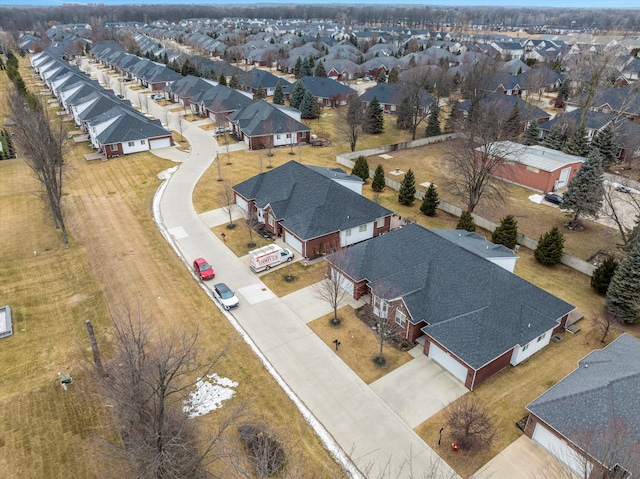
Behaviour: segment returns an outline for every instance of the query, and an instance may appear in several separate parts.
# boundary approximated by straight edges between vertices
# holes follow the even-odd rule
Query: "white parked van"
[[[250,264],[252,271],[259,272],[270,269],[272,267],[287,261],[287,262],[292,260],[294,256],[292,252],[275,244],[271,244],[266,246],[249,252]]]

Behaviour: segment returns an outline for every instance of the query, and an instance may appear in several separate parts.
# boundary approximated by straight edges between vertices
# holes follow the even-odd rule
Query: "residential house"
[[[252,103],[228,115],[228,120],[239,140],[244,141],[250,149],[254,150],[275,147],[290,146],[309,143],[311,129],[300,122],[300,112],[292,108],[275,105],[261,100]]]
[[[310,90],[317,102],[326,107],[336,107],[347,104],[349,98],[357,92],[349,87],[327,77],[304,76],[300,80],[307,90]],[[284,90],[287,101],[290,101],[292,92],[296,84],[291,84]]]
[[[337,174],[336,170],[322,171],[291,161],[278,167],[249,179],[233,187],[236,203],[243,211],[256,211],[260,222],[275,235],[282,236],[285,242],[304,257],[310,258],[369,239],[389,231],[393,212],[364,197],[345,185],[345,181],[353,185],[356,179],[346,180],[347,174]]]
[[[322,61],[328,78],[341,82],[355,79],[358,69],[358,65],[352,61],[347,59],[336,59],[326,60],[323,58],[319,61]]]
[[[375,95],[379,102],[384,113],[391,114],[397,114],[397,110],[405,97],[407,93],[406,87],[400,84],[380,82],[368,90],[359,97],[362,102],[364,107],[366,108]],[[435,100],[433,96],[424,90],[421,95],[421,114],[428,114],[429,109]]]
[[[271,73],[270,72],[258,69],[253,69],[243,74],[239,79],[242,89],[250,92],[255,95],[261,86],[267,96],[273,96],[276,87],[279,81],[281,83],[283,90],[292,84],[286,80]]]
[[[502,166],[495,172],[494,176],[540,192],[551,192],[568,185],[583,163],[585,158],[567,154],[561,151],[538,145],[530,146],[523,145],[509,141],[495,142],[491,147],[490,155],[504,159]],[[484,147],[476,147],[476,155],[479,160],[482,156]]]
[[[576,369],[526,406],[529,413],[524,433],[543,447],[578,477],[601,477],[634,478],[640,477],[640,450],[640,416],[638,412],[640,393],[640,340],[624,333],[604,348],[593,351],[579,361]]]
[[[399,336],[412,344],[424,336],[424,353],[465,384],[468,389],[473,389],[503,369],[520,363],[548,345],[552,336],[563,329],[574,307],[510,272],[502,266],[488,260],[484,252],[495,255],[493,251],[473,247],[465,248],[432,230],[428,230],[416,224],[410,224],[386,234],[352,246],[343,253],[328,256],[327,260],[344,288],[356,298],[369,294],[372,314],[388,320]]]
[[[587,140],[590,142],[599,131],[606,127],[610,123],[614,125],[615,135],[615,141],[618,148],[617,157],[620,161],[634,158],[640,150],[640,126],[629,119],[612,113],[607,113],[589,110],[586,115],[584,124],[587,131]],[[579,125],[582,109],[576,109],[557,116],[552,120],[539,125],[541,136],[544,139],[554,127],[559,127],[568,137]]]
[[[486,93],[481,97],[480,104],[480,108],[491,109],[494,116],[502,120],[506,120],[512,113],[517,105],[518,112],[520,119],[520,129],[524,130],[528,124],[535,121],[539,125],[546,124],[552,115],[517,96],[513,95],[506,95],[498,93]],[[459,103],[459,108],[465,117],[468,116],[473,101],[469,99]]]

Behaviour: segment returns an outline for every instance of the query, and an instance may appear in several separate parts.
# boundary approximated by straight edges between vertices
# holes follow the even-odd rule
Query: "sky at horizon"
[[[429,3],[418,0],[403,0],[399,3],[394,4],[387,0],[369,0],[362,2],[355,2],[351,0],[331,0],[327,2],[320,0],[308,0],[297,2],[286,0],[277,0],[258,2],[247,0],[235,0],[231,2],[226,2],[206,0],[189,0],[183,1],[173,0],[49,0],[0,0],[0,6],[60,6],[66,3],[85,5],[89,4],[120,5],[156,5],[161,4],[226,5],[237,4],[241,5],[274,4],[315,4],[338,5],[384,5],[397,6],[401,5],[442,6],[465,6],[514,7],[537,8],[543,7],[560,8],[606,8],[639,9],[640,3],[636,0],[529,0],[524,4],[515,0],[439,0]]]

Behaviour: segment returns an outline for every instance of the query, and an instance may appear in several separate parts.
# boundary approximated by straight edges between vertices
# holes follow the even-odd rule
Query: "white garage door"
[[[348,279],[342,274],[334,269],[332,269],[332,274],[338,280],[338,284],[346,291],[353,297],[354,291],[354,286],[353,282]]]
[[[285,243],[286,243],[290,246],[297,252],[301,254],[302,254],[302,242],[289,232],[285,231],[284,239]]]
[[[589,477],[591,466],[581,459],[575,451],[569,447],[565,441],[559,438],[545,427],[544,425],[537,423],[532,437],[534,441],[539,444],[574,472],[579,477]],[[588,466],[588,470],[585,476],[584,466]]]
[[[467,367],[457,361],[449,354],[433,343],[430,343],[429,350],[429,357],[438,363],[444,368],[455,376],[456,378],[465,383],[468,371]]]
[[[162,138],[160,139],[154,139],[149,141],[149,148],[152,149],[163,148],[171,146],[171,139],[169,138]]]

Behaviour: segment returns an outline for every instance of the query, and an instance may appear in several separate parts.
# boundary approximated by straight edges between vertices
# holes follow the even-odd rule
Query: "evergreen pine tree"
[[[314,72],[314,76],[319,77],[327,77],[326,71],[324,65],[323,61],[319,61],[317,66],[316,67]]]
[[[540,238],[537,246],[534,252],[535,259],[542,264],[548,266],[558,264],[560,263],[562,257],[565,238],[558,228],[554,226],[551,230],[543,234]]]
[[[315,98],[310,90],[305,90],[303,98],[299,106],[299,110],[301,111],[301,117],[305,119],[314,119],[314,109],[313,107],[315,102]]]
[[[524,144],[530,146],[539,144],[539,133],[540,131],[538,127],[537,122],[534,120],[530,121],[525,131]]]
[[[514,104],[509,116],[505,121],[504,129],[504,133],[507,138],[516,138],[520,135],[521,131],[520,119],[520,115],[518,103],[514,103]]]
[[[259,84],[255,95],[255,99],[257,100],[261,100],[266,98],[266,93],[264,89],[261,84]]]
[[[314,71],[315,67],[315,58],[311,55],[308,56],[309,66],[309,75],[311,75],[311,72]]]
[[[597,149],[592,149],[587,159],[583,163],[578,171],[571,180],[567,190],[563,195],[563,201],[560,205],[561,209],[568,212],[574,216],[570,223],[573,227],[579,225],[581,215],[596,216],[602,205],[604,193],[602,157]]]
[[[297,81],[294,86],[290,98],[290,106],[294,108],[299,108],[300,104],[303,100],[306,89],[304,85],[301,81]]]
[[[436,186],[431,182],[425,193],[422,203],[420,207],[420,211],[424,214],[428,216],[435,216],[437,212],[437,206],[439,205],[440,201]]]
[[[390,83],[398,83],[399,81],[399,68],[395,65],[390,71],[389,73],[387,82]]]
[[[468,211],[464,211],[461,215],[458,223],[455,229],[464,230],[471,232],[475,231],[476,227],[474,220],[471,213]]]
[[[620,320],[629,323],[637,323],[640,319],[640,242],[637,242],[628,256],[617,269],[609,285],[606,295],[606,308]]]
[[[382,70],[378,76],[377,79],[377,83],[383,83],[387,81],[387,76],[384,70]]]
[[[615,136],[615,128],[612,121],[601,130],[597,132],[591,143],[591,148],[598,148],[599,151],[603,158],[603,165],[605,170],[617,162],[617,146]]]
[[[548,148],[558,150],[562,150],[562,132],[558,126],[554,126],[543,140],[542,145]]]
[[[398,199],[399,203],[407,206],[412,204],[415,199],[416,189],[415,176],[411,169],[409,169],[406,174],[400,186]]]
[[[460,117],[460,113],[459,102],[457,99],[450,99],[450,112],[449,116],[445,120],[444,133],[451,133],[454,131],[456,123],[457,123]]]
[[[227,86],[227,82],[224,73],[221,72],[219,77],[218,80],[219,85]]]
[[[598,293],[602,295],[606,295],[610,283],[619,265],[616,258],[608,258],[596,268],[591,279],[591,287]]]
[[[587,133],[586,128],[583,126],[577,128],[569,137],[562,151],[568,154],[579,156],[586,156],[589,151],[589,143],[587,137]]]
[[[273,103],[279,105],[284,105],[285,100],[285,96],[283,90],[282,84],[280,80],[278,80],[277,84],[274,91],[273,99]]]
[[[386,185],[385,178],[385,174],[383,166],[380,163],[376,168],[374,172],[374,176],[372,182],[372,187],[373,191],[378,192],[382,191]]]
[[[384,129],[384,121],[382,108],[375,94],[367,106],[365,111],[363,125],[363,131],[370,134],[374,134],[381,133]]]
[[[425,131],[425,136],[428,137],[438,136],[441,135],[440,122],[439,116],[440,110],[437,99],[431,105],[426,128]]]
[[[240,87],[241,87],[239,78],[235,75],[232,75],[232,76],[228,85],[230,87],[234,89],[240,89]]]
[[[558,97],[562,99],[563,100],[567,100],[569,96],[570,90],[570,80],[566,79],[561,85],[558,91]]]
[[[515,219],[512,215],[508,215],[502,219],[500,225],[493,231],[491,241],[495,244],[500,244],[512,249],[516,246],[518,237],[517,221]]]
[[[359,177],[365,182],[369,177],[369,166],[365,156],[360,155],[355,162],[353,167],[352,174]]]
[[[302,74],[301,76],[302,61],[300,56],[296,60],[294,68],[294,77],[297,79],[301,78]]]
[[[309,59],[307,56],[302,62],[300,70],[300,76],[302,77],[306,76],[310,76],[312,72]]]

